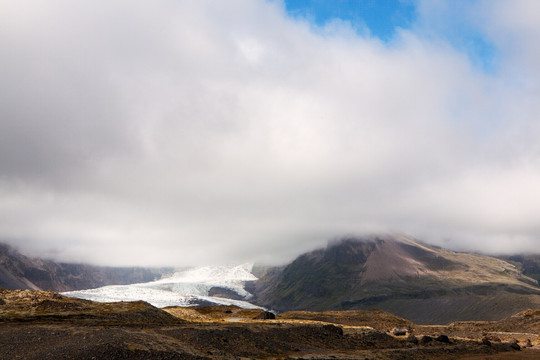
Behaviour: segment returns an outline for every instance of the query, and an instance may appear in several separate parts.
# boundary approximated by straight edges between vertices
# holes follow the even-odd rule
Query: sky
[[[440,0],[367,1],[145,0],[0,0],[0,240],[32,254],[64,261],[112,265],[177,266],[250,262],[280,264],[336,238],[382,232],[405,233],[429,243],[453,249],[495,253],[539,252],[540,248],[540,23],[540,2],[533,0],[446,1]]]
[[[324,0],[285,0],[284,3],[287,14],[296,19],[303,19],[308,21],[319,27],[323,27],[329,23],[337,21],[348,22],[349,26],[361,35],[369,35],[374,36],[386,42],[392,39],[398,29],[409,28],[414,22],[416,17],[415,8],[413,1],[407,0],[334,0],[330,1]]]

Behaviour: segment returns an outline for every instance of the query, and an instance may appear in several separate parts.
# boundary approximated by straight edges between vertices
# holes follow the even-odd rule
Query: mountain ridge
[[[4,243],[0,243],[0,287],[12,289],[52,290],[57,292],[86,289],[109,285],[152,281],[160,278],[163,274],[173,272],[172,268],[115,267],[96,266],[85,264],[75,264],[59,262],[23,255],[16,248]]]
[[[375,235],[361,238],[348,238],[328,243],[327,247],[303,254],[289,264],[279,268],[267,269],[254,286],[255,302],[262,306],[280,311],[303,310],[319,311],[334,310],[359,310],[377,307],[420,323],[442,323],[458,320],[496,320],[527,308],[540,307],[540,287],[535,279],[525,276],[516,266],[501,259],[484,255],[457,252],[425,244],[407,236],[385,235]]]
[[[537,270],[534,256],[499,258],[485,255],[453,251],[424,243],[405,235],[374,235],[360,238],[350,237],[329,242],[328,246],[300,255],[291,263],[278,267],[253,267],[253,274],[258,278],[242,277],[243,288],[233,287],[228,282],[224,285],[205,283],[206,295],[226,299],[239,300],[246,299],[255,305],[278,312],[302,310],[317,311],[381,309],[423,324],[445,323],[466,320],[497,320],[528,308],[540,308],[540,288],[536,279],[527,276],[525,270],[534,275]],[[108,285],[139,284],[143,292],[151,291],[147,284],[159,279],[157,290],[180,289],[180,282],[161,278],[165,271],[172,273],[172,269],[110,268],[79,264],[68,264],[24,256],[9,246],[0,244],[0,287],[53,290],[61,292],[98,288]],[[247,299],[248,292],[254,296]]]

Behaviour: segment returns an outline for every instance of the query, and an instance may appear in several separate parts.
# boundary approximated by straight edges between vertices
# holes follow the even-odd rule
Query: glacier
[[[247,263],[234,266],[212,266],[198,267],[176,272],[171,276],[150,282],[125,285],[111,285],[93,289],[65,292],[61,293],[66,296],[75,297],[100,302],[113,302],[142,300],[160,308],[171,306],[196,306],[197,304],[210,302],[221,305],[234,305],[244,308],[252,309],[261,308],[247,301],[253,296],[245,288],[245,282],[258,280],[252,273],[253,264]],[[236,300],[218,297],[209,295],[209,290],[215,287],[223,288],[235,292],[244,300]]]

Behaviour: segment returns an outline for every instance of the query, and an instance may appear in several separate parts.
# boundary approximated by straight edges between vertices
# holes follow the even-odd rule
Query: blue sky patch
[[[413,2],[408,0],[399,1],[397,0],[335,0],[331,1],[325,0],[285,0],[286,10],[291,16],[305,18],[320,26],[324,26],[328,22],[334,19],[338,19],[350,22],[353,27],[361,31],[365,25],[370,31],[371,35],[379,38],[384,41],[390,40],[394,35],[397,28],[408,28],[414,22],[415,16],[415,7]]]
[[[286,11],[291,17],[306,19],[318,26],[323,26],[333,20],[338,19],[349,22],[354,29],[361,35],[365,35],[365,28],[369,29],[370,35],[378,38],[385,42],[391,41],[395,36],[397,29],[410,29],[417,25],[417,17],[416,4],[414,0],[285,0]],[[435,30],[437,36],[445,40],[459,51],[466,53],[473,65],[488,73],[495,72],[497,67],[496,61],[497,53],[496,47],[486,39],[476,26],[460,16],[460,3],[450,3],[450,12],[445,19],[449,26],[431,30]]]

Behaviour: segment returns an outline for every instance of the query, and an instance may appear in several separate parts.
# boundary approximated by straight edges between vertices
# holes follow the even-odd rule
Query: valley
[[[498,257],[449,250],[424,243],[404,235],[372,235],[358,238],[346,238],[330,242],[326,247],[299,255],[294,261],[282,266],[261,266],[250,264],[222,266],[206,266],[176,270],[172,268],[151,269],[143,268],[106,268],[80,264],[67,264],[27,257],[6,246],[0,247],[0,286],[13,289],[18,288],[53,290],[71,296],[102,302],[143,300],[157,307],[215,305],[234,305],[245,308],[266,308],[278,313],[289,311],[321,311],[382,309],[420,324],[444,324],[456,321],[495,321],[527,309],[540,308],[540,288],[536,279],[537,264],[535,255]]]
[[[453,251],[429,245],[405,236],[375,235],[368,237],[343,239],[331,242],[325,247],[301,255],[286,265],[274,267],[248,264],[177,269],[101,268],[88,265],[58,264],[52,261],[27,257],[7,247],[0,254],[0,280],[5,288],[0,289],[0,340],[2,344],[0,359],[242,359],[254,358],[277,359],[533,359],[540,357],[540,289],[535,278],[534,256],[501,258]],[[84,284],[100,285],[81,289]]]

